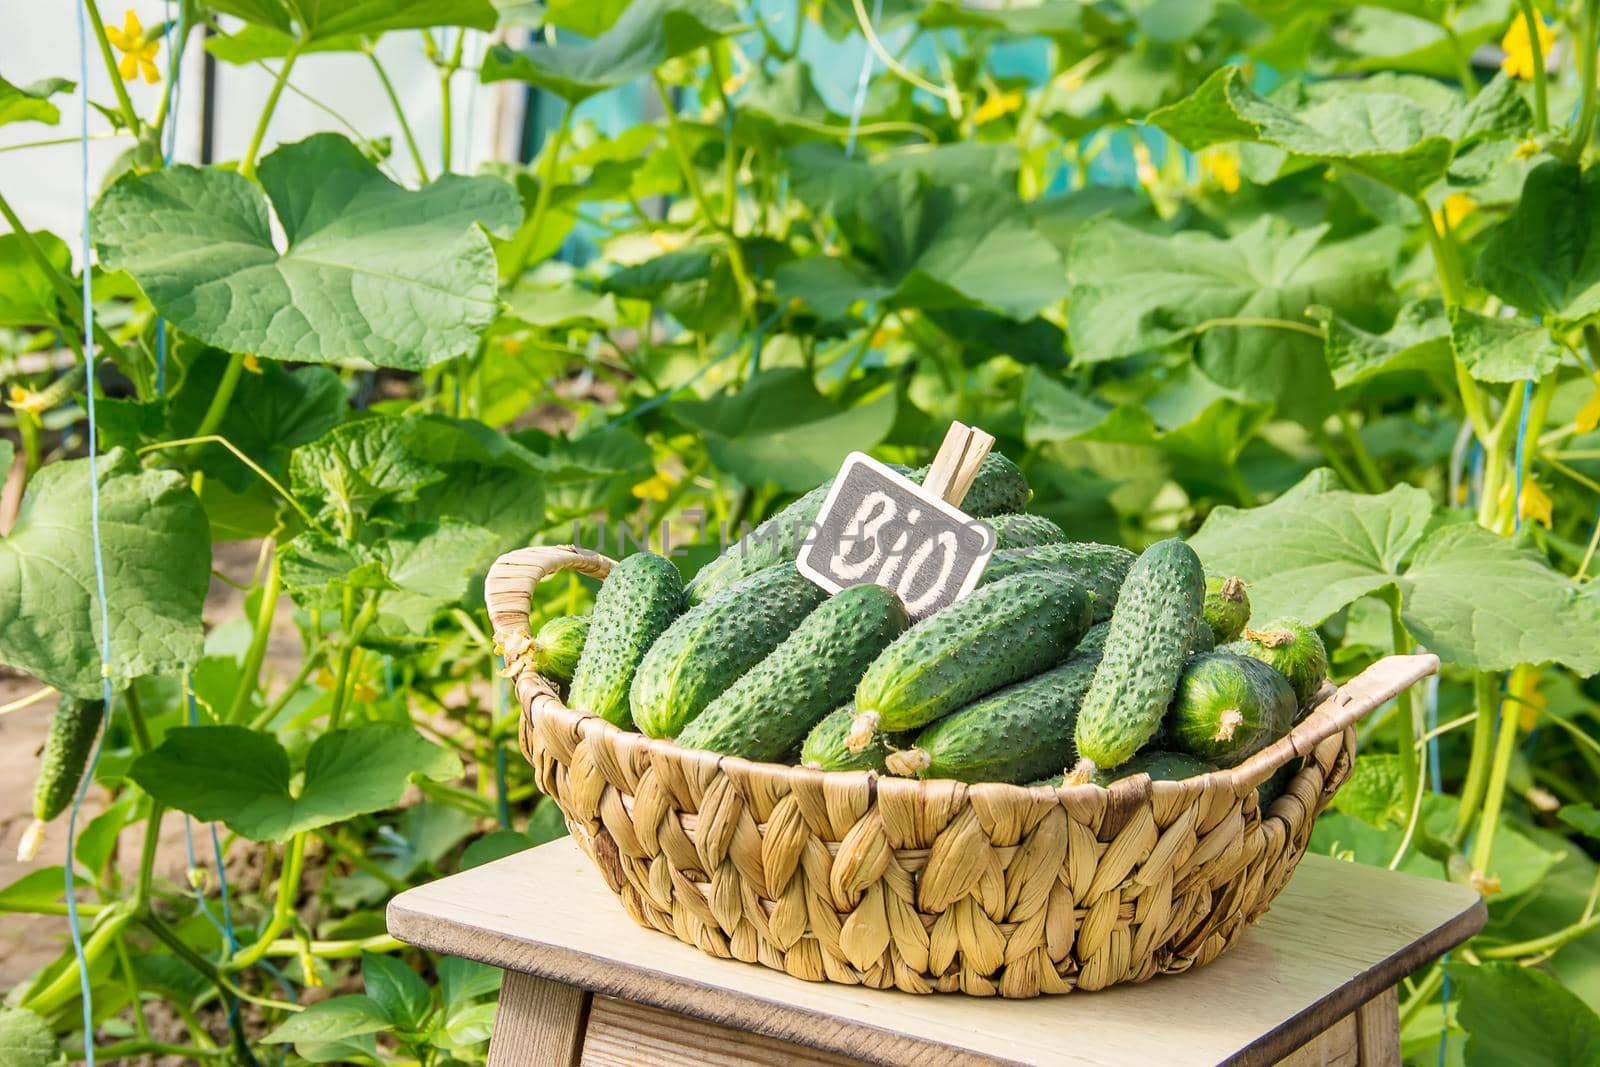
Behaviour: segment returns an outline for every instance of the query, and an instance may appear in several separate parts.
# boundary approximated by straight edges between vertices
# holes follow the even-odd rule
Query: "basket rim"
[[[1438,671],[1440,659],[1432,653],[1386,656],[1341,686],[1325,680],[1313,708],[1287,734],[1235,766],[1179,780],[1152,780],[1143,771],[1114,781],[1108,786],[1091,783],[1025,785],[997,782],[969,783],[947,778],[916,778],[881,774],[874,770],[827,770],[799,765],[759,761],[681,746],[670,738],[656,738],[624,729],[595,714],[571,709],[561,700],[554,682],[535,671],[527,652],[532,639],[529,629],[532,590],[543,578],[567,569],[604,581],[615,561],[597,552],[568,544],[523,548],[500,556],[491,567],[485,590],[497,651],[505,657],[504,676],[512,679],[525,722],[534,715],[546,715],[580,735],[605,739],[610,746],[639,747],[654,756],[692,763],[711,773],[726,768],[791,778],[812,775],[864,779],[874,799],[879,788],[933,792],[961,789],[991,794],[996,800],[1052,797],[1065,804],[1074,801],[1130,808],[1147,797],[1176,800],[1191,792],[1198,796],[1219,786],[1239,796],[1253,791],[1292,759],[1308,757],[1318,746],[1349,731],[1361,718],[1419,680]]]

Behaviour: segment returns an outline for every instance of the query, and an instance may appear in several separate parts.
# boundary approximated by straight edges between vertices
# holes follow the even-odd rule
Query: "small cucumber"
[[[633,679],[629,697],[633,721],[642,733],[654,737],[674,737],[719,695],[781,643],[825,597],[825,591],[799,573],[793,563],[780,563],[738,582],[677,618],[650,648]]]
[[[996,534],[996,550],[1024,548],[1066,542],[1066,536],[1058,525],[1044,516],[1022,513],[1009,513],[990,517],[984,520]]]
[[[588,633],[570,685],[567,703],[572,709],[597,715],[624,729],[631,726],[628,694],[636,669],[653,643],[682,611],[684,603],[681,579],[675,566],[662,556],[639,552],[620,561],[602,584],[595,601]]]
[[[62,695],[53,716],[42,752],[33,801],[33,822],[24,833],[18,849],[18,861],[27,862],[34,858],[42,841],[46,824],[60,815],[74,801],[105,714],[105,702],[100,699],[82,699]]]
[[[1135,554],[1122,547],[1089,542],[1066,542],[1016,549],[999,549],[995,551],[979,581],[980,586],[1017,574],[1032,571],[1055,571],[1077,580],[1095,595],[1094,622],[1102,622],[1109,619],[1117,601],[1120,589],[1135,559]]]
[[[1120,766],[1132,757],[1159,729],[1194,641],[1195,625],[1203,606],[1205,582],[1203,569],[1192,548],[1178,539],[1169,539],[1150,546],[1134,563],[1122,588],[1110,622],[1104,654],[1081,708],[1075,734],[1079,755],[1103,769]]]
[[[1028,572],[985,585],[928,618],[899,638],[870,666],[855,692],[858,715],[849,740],[852,749],[864,747],[878,729],[895,732],[921,727],[986,694],[1063,662],[1091,625],[1094,597],[1081,583],[1054,572]]]
[[[1245,629],[1242,640],[1227,645],[1225,650],[1249,656],[1268,664],[1290,681],[1298,706],[1305,706],[1315,695],[1328,676],[1329,661],[1325,645],[1315,629],[1298,620],[1283,618],[1260,629]]]
[[[913,734],[877,735],[868,746],[859,752],[852,752],[845,743],[855,716],[855,708],[852,702],[839,707],[822,719],[808,734],[801,748],[800,764],[810,768],[833,771],[871,770],[886,774],[886,758],[904,744],[908,744]]]
[[[786,506],[699,570],[685,590],[690,604],[699,604],[740,580],[773,565],[794,560],[810,532],[832,486],[831,479]],[[1020,511],[1032,496],[1022,471],[1001,453],[991,452],[984,458],[961,506],[968,515],[981,517]],[[895,464],[888,465],[920,485],[932,465],[913,470]]]
[[[1200,653],[1213,651],[1217,644],[1215,632],[1209,623],[1202,617],[1195,620],[1191,649],[1191,653]]]
[[[891,590],[866,584],[847,588],[819,605],[782,644],[707,706],[678,736],[679,745],[762,761],[771,761],[799,744],[822,718],[848,699],[863,671],[910,624],[903,604]]]
[[[584,645],[590,624],[590,615],[555,616],[545,622],[536,634],[530,650],[534,669],[546,678],[563,683],[570,682]]]
[[[1262,661],[1229,652],[1210,652],[1190,658],[1167,716],[1168,739],[1175,748],[1223,766],[1232,766],[1265,746],[1290,728],[1296,708],[1294,693],[1286,679]]]
[[[1221,577],[1209,575],[1206,580],[1206,590],[1203,612],[1204,619],[1214,633],[1214,644],[1219,645],[1235,640],[1244,629],[1250,614],[1250,604],[1243,581],[1236,576]]]
[[[1091,627],[1065,664],[987,695],[935,721],[920,732],[913,746],[889,755],[886,766],[892,773],[973,782],[1026,782],[1071,763],[1074,727],[1079,706],[1099,659],[1108,625]]]
[[[1144,750],[1120,767],[1107,771],[1096,771],[1093,779],[1095,783],[1105,786],[1138,773],[1145,773],[1153,780],[1178,781],[1217,770],[1216,766],[1188,753],[1157,750]]]

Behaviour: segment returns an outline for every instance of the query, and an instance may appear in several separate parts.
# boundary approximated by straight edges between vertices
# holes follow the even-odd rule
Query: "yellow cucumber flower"
[[[1534,75],[1533,47],[1529,37],[1527,20],[1520,16],[1513,18],[1500,43],[1505,55],[1500,67],[1508,76],[1529,81]],[[1539,53],[1542,58],[1547,60],[1556,35],[1554,30],[1545,24],[1542,18],[1536,19]]]
[[[631,492],[637,498],[663,502],[667,500],[678,480],[665,472],[658,472],[651,477],[634,485]]]
[[[1581,434],[1591,432],[1600,426],[1600,374],[1595,377],[1596,386],[1594,391],[1578,412],[1575,421],[1577,432]]]
[[[1438,210],[1434,212],[1434,221],[1436,230],[1454,230],[1477,206],[1475,200],[1467,194],[1457,192],[1449,195]]]
[[[1518,507],[1520,518],[1526,520],[1530,519],[1539,523],[1547,529],[1551,528],[1553,503],[1547,493],[1535,482],[1530,479],[1523,484]]]
[[[126,11],[124,27],[120,30],[112,25],[105,25],[106,37],[113,47],[124,54],[117,69],[123,81],[130,81],[141,74],[147,83],[154,84],[160,80],[160,71],[155,61],[160,45],[159,39],[146,40],[145,31],[135,11],[130,8]]]
[[[1001,118],[1019,108],[1023,100],[1022,92],[1013,90],[990,93],[974,114],[974,122],[980,126]]]
[[[1239,157],[1233,149],[1225,147],[1213,147],[1199,153],[1197,161],[1201,174],[1210,180],[1225,193],[1231,195],[1237,192],[1241,186],[1241,174]]]

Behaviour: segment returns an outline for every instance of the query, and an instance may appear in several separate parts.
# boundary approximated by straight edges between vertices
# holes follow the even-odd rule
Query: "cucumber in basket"
[[[569,689],[567,705],[575,710],[595,714],[620,727],[631,725],[628,694],[636,669],[650,647],[683,609],[682,581],[675,566],[662,556],[639,552],[620,561],[602,584],[595,601],[588,632]]]
[[[685,590],[691,604],[701,603],[736,582],[770,566],[795,559],[832,486],[831,478],[772,516],[697,572]],[[1021,470],[1003,455],[993,451],[984,458],[961,506],[968,514],[981,517],[1019,511],[1032,495]],[[893,463],[889,465],[919,485],[931,468],[926,466],[913,471]]]
[[[1124,764],[1155,735],[1172,698],[1185,662],[1194,645],[1197,620],[1201,617],[1205,588],[1205,574],[1196,553],[1181,540],[1171,539],[1152,544],[1134,563],[1121,590],[1106,639],[1104,655],[1081,707],[1075,733],[1079,755],[1101,769]]]
[[[1066,542],[1066,536],[1058,525],[1044,516],[1025,513],[1006,513],[984,519],[996,534],[996,550],[1025,548],[1048,544]]]
[[[864,748],[878,730],[896,732],[921,727],[992,691],[1063,662],[1091,625],[1094,597],[1081,583],[1055,572],[1026,572],[981,587],[927,619],[898,639],[869,667],[856,690],[857,716],[847,743],[854,749]]]
[[[994,552],[979,581],[983,585],[1029,571],[1055,571],[1077,580],[1095,595],[1095,623],[1109,619],[1117,600],[1120,589],[1135,558],[1134,553],[1122,547],[1089,542],[1063,542],[1016,549],[999,549]]]
[[[947,778],[970,782],[1028,782],[1071,763],[1074,727],[1079,706],[1098,663],[1108,625],[1100,624],[1087,632],[1065,664],[987,695],[928,725],[917,737],[913,746],[889,755],[885,764],[892,773],[928,778]]]
[[[535,635],[530,650],[534,670],[547,678],[564,683],[570,681],[582,652],[590,624],[590,615],[556,616],[546,621]]]
[[[904,607],[896,593],[876,585],[857,585],[844,589],[818,606],[782,644],[707,706],[678,736],[679,745],[762,761],[774,760],[800,743],[817,722],[848,699],[863,670],[910,624]]]
[[[849,771],[870,770],[886,773],[886,760],[895,750],[912,741],[913,734],[876,735],[870,744],[859,752],[852,751],[846,743],[855,715],[855,704],[848,703],[832,711],[812,728],[802,745],[800,756],[801,765],[809,768],[833,771]]]
[[[1221,577],[1209,575],[1206,580],[1206,591],[1203,609],[1203,618],[1213,632],[1215,645],[1234,641],[1246,627],[1250,613],[1250,605],[1243,581],[1236,576]]]
[[[1289,680],[1299,705],[1304,706],[1313,698],[1327,676],[1329,664],[1325,646],[1315,629],[1296,619],[1280,619],[1260,629],[1246,629],[1241,640],[1227,645],[1226,650],[1256,658],[1268,664]]]
[[[642,732],[653,737],[674,737],[719,695],[781,643],[825,597],[826,593],[789,563],[781,563],[746,578],[690,610],[672,623],[645,655],[634,678],[629,696],[633,721]]]
[[[1217,651],[1191,657],[1185,668],[1166,720],[1168,740],[1173,747],[1222,766],[1232,766],[1287,732],[1292,725],[1297,705],[1290,683],[1272,667],[1255,658],[1224,651]]]

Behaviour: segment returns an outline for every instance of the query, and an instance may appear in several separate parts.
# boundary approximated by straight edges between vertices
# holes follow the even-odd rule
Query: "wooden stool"
[[[497,965],[507,972],[488,1060],[493,1067],[831,1065],[863,1062],[930,1067],[960,1064],[1145,1065],[1271,1064],[1399,1067],[1400,1059],[1396,982],[1482,929],[1484,902],[1471,888],[1308,855],[1288,887],[1242,941],[1211,964],[1190,973],[1089,993],[1011,1001],[950,994],[923,996],[844,985],[805,982],[762,966],[712,958],[663,934],[636,926],[574,843],[564,839],[401,893],[388,905],[388,928],[395,937],[420,947]]]

